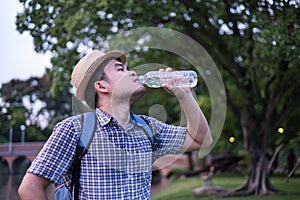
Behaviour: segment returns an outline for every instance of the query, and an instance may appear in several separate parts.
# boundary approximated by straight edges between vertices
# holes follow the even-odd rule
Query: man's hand
[[[178,87],[172,87],[172,80],[167,84],[163,85],[163,88],[169,93],[176,96],[180,103],[186,116],[187,120],[187,133],[184,144],[181,149],[181,152],[199,150],[202,148],[206,148],[210,146],[213,142],[208,123],[197,102],[193,96],[190,88]],[[158,71],[164,71],[169,72],[173,70],[170,67],[165,69],[161,69]]]
[[[170,84],[165,84],[161,86],[165,89],[165,91],[172,95],[177,97],[179,99],[186,95],[186,94],[191,93],[191,92],[190,88],[186,87],[172,87],[172,82],[168,83]],[[173,71],[172,68],[169,67],[165,69],[159,69],[159,71],[164,72],[162,71],[166,72],[170,72]]]

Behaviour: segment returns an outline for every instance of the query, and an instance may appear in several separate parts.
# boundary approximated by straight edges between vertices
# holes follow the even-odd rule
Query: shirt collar
[[[101,126],[104,126],[108,124],[109,123],[115,119],[109,114],[102,110],[98,108],[96,108],[96,115],[99,122]],[[143,126],[144,125],[139,122],[139,120],[138,122],[131,111],[130,114],[130,122],[132,122],[137,125],[139,126]]]
[[[98,108],[96,108],[96,115],[99,122],[101,126],[105,126],[106,125],[111,121],[113,120],[113,117],[107,113]]]

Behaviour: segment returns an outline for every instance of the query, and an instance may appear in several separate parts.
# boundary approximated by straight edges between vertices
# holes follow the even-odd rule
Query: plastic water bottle
[[[151,71],[144,74],[146,75],[139,76],[139,80],[141,84],[146,85],[149,87],[154,88],[158,88],[164,86],[162,85],[167,85],[173,87],[195,87],[197,84],[198,79],[197,78],[197,73],[194,71],[175,71],[165,72],[155,71]]]

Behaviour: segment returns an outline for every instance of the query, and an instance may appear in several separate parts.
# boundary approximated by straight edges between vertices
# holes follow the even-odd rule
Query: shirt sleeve
[[[51,135],[27,171],[29,173],[35,174],[50,180],[50,181],[55,183],[59,183],[61,179],[67,172],[72,163],[74,157],[76,152],[76,148],[79,138],[78,129],[78,122],[76,125],[74,118],[76,117],[70,117],[59,123],[55,126]]]
[[[153,159],[154,161],[159,158],[165,155],[170,154],[178,154],[181,147],[182,147],[186,137],[187,129],[186,127],[171,125],[162,122],[151,117],[146,116],[142,116],[148,123],[151,128],[153,132],[154,139],[153,152]]]

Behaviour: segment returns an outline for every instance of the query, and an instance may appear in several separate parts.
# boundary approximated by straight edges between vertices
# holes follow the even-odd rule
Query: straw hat
[[[126,59],[125,54],[119,51],[113,51],[107,52],[105,53],[99,50],[93,50],[93,51],[89,53],[82,58],[80,60],[75,67],[72,73],[71,77],[71,81],[74,86],[75,86],[76,90],[76,97],[81,100],[85,101],[85,95],[89,82],[91,79],[95,71],[100,67],[103,62],[109,58],[119,58],[122,63],[126,63]]]

